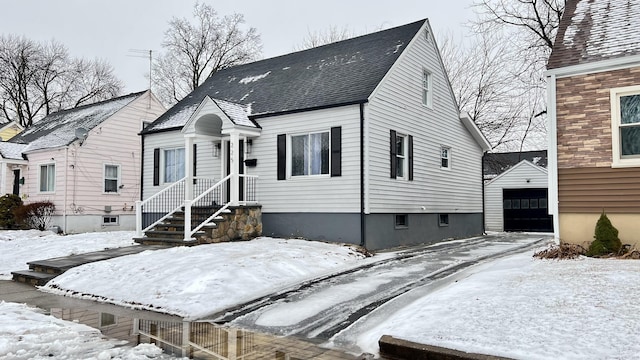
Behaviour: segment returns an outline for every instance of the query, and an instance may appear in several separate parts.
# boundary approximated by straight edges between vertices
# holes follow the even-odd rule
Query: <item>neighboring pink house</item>
[[[55,204],[57,210],[52,223],[66,233],[75,233],[96,231],[131,230],[135,228],[134,204],[140,197],[141,138],[138,134],[145,124],[152,122],[166,110],[150,91],[143,91],[51,114],[0,146],[2,161],[6,164],[1,174],[5,193],[18,193],[26,203],[49,200]],[[11,144],[21,144],[20,158]],[[2,151],[6,147],[7,156]]]

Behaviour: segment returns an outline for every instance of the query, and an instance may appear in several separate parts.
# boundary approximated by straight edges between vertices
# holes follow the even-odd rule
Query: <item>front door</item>
[[[12,193],[15,195],[19,195],[20,181],[20,170],[18,169],[14,170],[13,169],[14,178],[13,185],[13,189]]]
[[[245,174],[244,155],[244,141],[239,139],[239,144],[238,148],[240,160],[237,169],[239,174]],[[226,175],[230,174],[231,167],[230,144],[229,140],[226,144]],[[244,201],[244,178],[241,177],[239,183],[239,201]],[[230,198],[230,188],[228,185],[226,190],[227,200],[231,199]]]

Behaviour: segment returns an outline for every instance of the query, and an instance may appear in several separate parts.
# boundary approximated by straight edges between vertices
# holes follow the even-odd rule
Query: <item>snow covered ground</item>
[[[161,349],[151,344],[141,344],[135,347],[123,346],[124,341],[120,341],[104,338],[99,330],[77,323],[62,320],[43,314],[41,310],[34,309],[22,304],[0,302],[0,358],[5,360],[50,359],[94,359],[99,360],[118,359],[137,360],[160,359],[176,359],[162,353]]]
[[[457,276],[458,280],[416,300],[411,305],[387,315],[386,319],[367,331],[355,335],[361,348],[370,352],[377,352],[377,340],[384,334],[412,341],[466,351],[522,359],[638,359],[640,355],[640,260],[626,260],[581,258],[577,260],[540,260],[532,258],[533,252],[527,252],[495,261],[469,270]]]
[[[80,293],[73,296],[91,298],[97,295],[115,304],[125,305],[134,304],[138,308],[160,311],[190,318],[198,318],[260,296],[267,295],[282,288],[328,273],[362,264],[368,261],[351,247],[312,241],[275,239],[266,237],[247,242],[237,242],[203,245],[192,247],[178,247],[157,251],[147,251],[137,254],[89,264],[71,269],[48,283],[42,290],[58,294]]]
[[[384,334],[418,342],[469,351],[525,359],[621,359],[636,358],[640,352],[640,304],[636,299],[640,291],[640,261],[584,259],[563,261],[533,260],[529,251],[469,268],[435,287],[414,289],[401,297],[413,299],[396,308],[393,301],[378,309],[374,314],[336,336],[332,343],[340,345],[349,340],[363,351],[377,353],[377,340]],[[349,247],[308,241],[261,238],[254,241],[152,251],[73,268],[42,290],[61,293],[71,290],[93,296],[103,296],[118,304],[138,303],[168,312],[195,317],[275,291],[297,282],[378,260],[393,253],[366,258]],[[55,245],[63,245],[77,253],[83,249],[83,235],[75,235],[76,246],[65,242],[66,238],[53,235],[60,241],[50,241],[48,246],[36,251],[25,249],[38,243],[37,239],[6,240],[7,232],[0,232],[0,250],[2,273],[6,271],[5,259],[24,264],[25,259],[13,259],[15,250],[18,257],[36,252],[38,258],[53,257]],[[31,316],[1,304],[0,321],[0,352],[30,327],[37,333],[45,326],[30,322]],[[23,336],[22,347],[37,346],[51,335],[42,335],[42,341]],[[86,234],[87,241],[96,234]],[[22,246],[10,245],[18,240]]]
[[[75,235],[61,236],[49,231],[29,230],[25,231],[0,231],[0,280],[11,280],[11,271],[28,270],[27,262],[75,254],[103,250],[107,248],[112,248],[135,245],[133,240],[134,232],[125,231],[79,234]]]

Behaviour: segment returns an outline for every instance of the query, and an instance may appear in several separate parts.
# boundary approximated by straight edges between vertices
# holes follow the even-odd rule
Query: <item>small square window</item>
[[[103,216],[103,225],[118,225],[119,221],[119,216],[115,215],[117,216]]]
[[[520,199],[513,199],[512,202],[512,209],[520,209]]]
[[[395,227],[398,228],[407,228],[408,226],[408,215],[406,214],[399,214],[395,215]]]
[[[439,214],[438,216],[439,226],[442,227],[449,226],[449,215],[447,214]]]
[[[547,208],[547,198],[540,198],[539,201],[539,208],[543,209],[546,208]]]
[[[503,201],[503,209],[511,209],[512,206],[511,201],[512,200],[508,199]]]
[[[100,313],[100,327],[110,326],[116,324],[116,318],[114,314],[106,313]]]
[[[521,199],[521,209],[528,209],[529,207],[529,199]]]
[[[530,208],[533,209],[537,209],[538,207],[538,200],[537,198],[535,199],[530,199]]]

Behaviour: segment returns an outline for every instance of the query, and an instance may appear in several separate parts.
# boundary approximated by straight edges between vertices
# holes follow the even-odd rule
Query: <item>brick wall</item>
[[[582,75],[557,79],[557,96],[558,168],[595,167],[610,167],[612,159],[610,93],[609,89],[640,84],[640,68],[633,68],[593,74]]]

